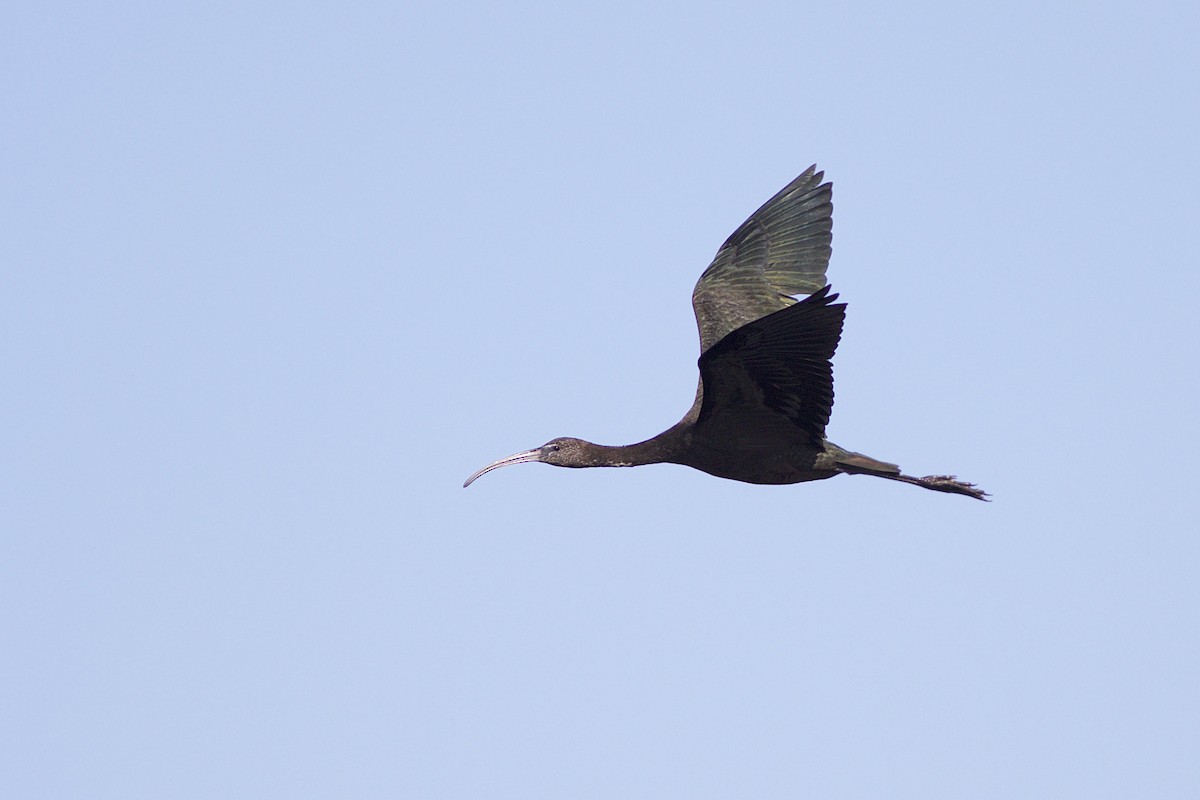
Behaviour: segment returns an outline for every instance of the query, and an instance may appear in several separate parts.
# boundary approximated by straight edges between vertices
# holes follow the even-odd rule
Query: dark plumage
[[[727,239],[697,283],[692,298],[701,341],[700,379],[694,404],[679,423],[650,440],[627,446],[605,446],[565,437],[490,464],[468,478],[464,487],[485,473],[505,465],[534,461],[569,467],[628,466],[667,462],[689,466],[719,477],[761,484],[787,484],[833,477],[838,474],[866,474],[986,500],[986,492],[949,476],[914,477],[902,474],[898,466],[840,448],[824,437],[834,397],[831,361],[840,338],[846,308],[826,284],[832,229],[832,188],[812,166],[763,205]],[[797,302],[794,294],[810,295]]]

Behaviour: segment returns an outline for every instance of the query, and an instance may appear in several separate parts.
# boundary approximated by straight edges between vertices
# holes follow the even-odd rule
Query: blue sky
[[[17,4],[0,33],[3,281],[0,302],[4,437],[0,494],[0,793],[7,797],[830,798],[1182,797],[1200,792],[1200,589],[1195,497],[1197,354],[1198,16],[1190,3],[949,6],[942,4],[349,4],[333,7],[287,4]],[[692,402],[698,352],[689,292],[721,241],[757,206],[814,161],[836,187],[831,283],[850,307],[838,356],[831,439],[919,474],[954,472],[994,493],[991,505],[857,476],[787,487],[752,487],[673,466],[583,471],[517,466],[459,486],[480,465],[563,434],[615,445],[642,440],[675,422]]]

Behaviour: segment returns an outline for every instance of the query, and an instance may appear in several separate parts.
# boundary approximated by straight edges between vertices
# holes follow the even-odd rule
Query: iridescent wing
[[[837,298],[826,286],[804,300],[742,326],[708,349],[699,359],[703,397],[696,422],[697,430],[713,423],[717,428],[734,429],[750,434],[755,427],[770,429],[772,415],[782,415],[803,431],[810,444],[821,444],[831,412],[834,394],[831,360],[841,336],[846,304],[834,303]]]
[[[813,293],[825,286],[832,236],[832,185],[822,182],[823,175],[814,165],[786,186],[753,214],[728,238],[698,281],[693,292],[693,305],[701,339],[701,353],[705,352],[729,333],[751,322],[795,303],[792,295]]]

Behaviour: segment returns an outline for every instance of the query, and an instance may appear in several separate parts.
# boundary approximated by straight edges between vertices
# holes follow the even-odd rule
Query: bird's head
[[[530,462],[540,462],[563,467],[586,467],[599,465],[595,451],[598,446],[580,439],[569,437],[560,437],[552,440],[539,447],[514,454],[496,461],[482,468],[470,476],[463,484],[464,488],[486,473],[498,468],[515,464]]]

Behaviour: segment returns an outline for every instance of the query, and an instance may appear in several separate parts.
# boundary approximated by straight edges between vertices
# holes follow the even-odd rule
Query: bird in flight
[[[682,464],[718,477],[758,484],[789,484],[830,478],[840,474],[869,475],[986,501],[988,493],[951,475],[909,476],[896,465],[842,448],[824,437],[834,398],[831,360],[840,339],[846,307],[826,282],[832,235],[832,186],[813,165],[765,203],[728,238],[697,282],[691,298],[700,335],[699,382],[693,405],[677,424],[649,440],[625,446],[605,446],[570,437],[556,438],[539,447],[500,459],[475,472],[464,483],[464,488],[489,471],[512,464],[538,462],[565,467],[624,467],[658,463]]]

